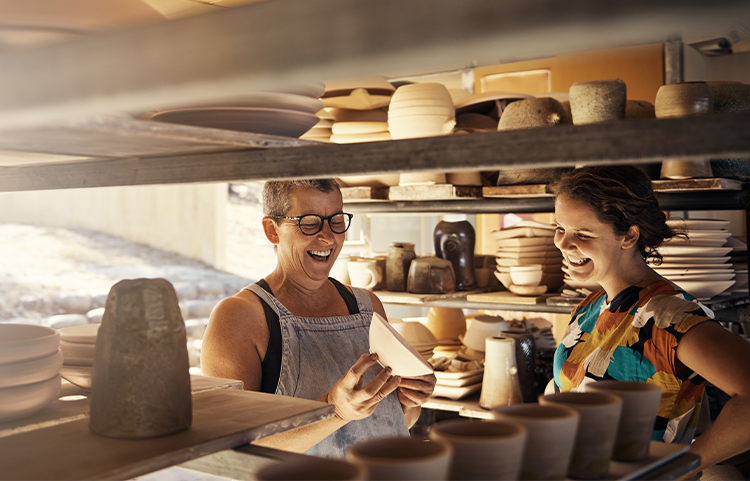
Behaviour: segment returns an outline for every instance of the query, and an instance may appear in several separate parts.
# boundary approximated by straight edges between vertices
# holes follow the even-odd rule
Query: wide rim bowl
[[[5,388],[35,383],[50,379],[60,372],[63,361],[63,356],[62,352],[59,348],[55,353],[44,357],[4,364],[0,364],[0,388]]]
[[[0,364],[10,363],[49,356],[60,348],[60,335],[57,330],[49,327],[30,324],[22,324],[0,323]]]
[[[0,422],[6,422],[27,417],[43,409],[58,397],[61,385],[61,376],[58,374],[50,379],[36,383],[0,389]]]

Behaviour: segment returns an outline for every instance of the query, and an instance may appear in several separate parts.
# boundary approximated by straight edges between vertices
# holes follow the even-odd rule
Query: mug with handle
[[[382,279],[382,270],[377,264],[376,259],[362,258],[358,258],[347,263],[347,266],[352,287],[353,286],[372,290]]]

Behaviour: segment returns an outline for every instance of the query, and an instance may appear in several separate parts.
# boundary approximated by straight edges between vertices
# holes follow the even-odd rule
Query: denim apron
[[[367,290],[352,287],[360,312],[352,315],[322,318],[295,317],[273,296],[255,283],[245,287],[257,295],[278,313],[282,336],[282,357],[280,377],[275,394],[314,400],[327,393],[331,388],[363,354],[369,352],[369,327],[374,312]],[[380,402],[374,412],[367,418],[350,422],[308,450],[306,454],[328,457],[344,457],[347,446],[354,442],[381,436],[410,435],[396,390]],[[378,364],[369,368],[364,376],[364,385],[370,382],[382,369]]]

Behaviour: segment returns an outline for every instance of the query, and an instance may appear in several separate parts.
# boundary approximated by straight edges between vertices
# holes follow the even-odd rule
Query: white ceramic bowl
[[[95,343],[79,343],[75,342],[61,341],[60,346],[66,359],[68,358],[87,359],[93,359],[96,345]]]
[[[425,325],[418,321],[406,321],[401,323],[394,323],[393,326],[396,331],[399,332],[410,345],[419,351],[431,350],[439,344],[436,338],[433,334]]]
[[[455,120],[445,115],[414,115],[416,116],[389,118],[389,131],[393,139],[400,139],[424,137],[447,135],[452,134],[455,124]]]
[[[431,106],[427,106],[420,106],[397,108],[393,108],[389,109],[388,119],[407,117],[437,115],[449,118],[455,118],[453,107]]]
[[[5,388],[40,382],[51,378],[58,374],[63,362],[63,354],[59,348],[55,353],[44,357],[12,363],[0,364],[0,388]]]
[[[58,331],[50,327],[22,324],[0,323],[0,364],[9,363],[44,357],[54,354],[60,348],[60,335]]]
[[[692,295],[699,299],[707,299],[715,296],[729,289],[735,282],[734,280],[718,281],[682,281],[674,278],[670,280]]]
[[[534,265],[530,266],[510,266],[510,275],[513,284],[517,286],[538,286],[542,280],[543,272],[541,265]]]
[[[0,422],[5,422],[22,418],[33,414],[41,410],[56,399],[59,394],[61,383],[61,376],[58,374],[52,378],[41,382],[0,389]]]
[[[95,343],[101,323],[91,324],[72,326],[61,328],[59,330],[61,338],[61,342],[88,343]]]
[[[481,352],[485,352],[485,338],[498,335],[502,330],[507,330],[507,324],[501,316],[477,315],[472,318],[465,334],[461,339],[462,343],[467,347]]]

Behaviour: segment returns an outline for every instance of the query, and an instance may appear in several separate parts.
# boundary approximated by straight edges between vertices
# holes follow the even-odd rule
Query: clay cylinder
[[[394,242],[389,248],[386,263],[386,287],[387,291],[402,292],[406,291],[408,274],[411,263],[416,257],[413,243],[401,242]]]
[[[191,391],[185,329],[174,287],[164,279],[121,280],[110,289],[97,338],[94,359],[89,428],[96,434],[116,438],[148,438],[172,434],[189,428],[192,421]]]

